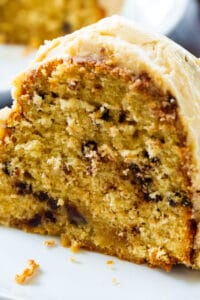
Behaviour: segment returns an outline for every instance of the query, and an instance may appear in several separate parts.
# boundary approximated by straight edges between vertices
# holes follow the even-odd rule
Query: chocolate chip
[[[34,196],[40,201],[43,202],[48,200],[49,198],[48,194],[45,192],[41,192],[43,191],[35,193],[34,192]]]
[[[66,209],[68,218],[70,224],[78,226],[84,225],[88,224],[87,223],[86,219],[82,216],[75,206],[69,205],[70,204],[66,205]]]
[[[47,201],[48,206],[49,205],[52,210],[56,210],[58,207],[57,202],[54,198],[50,197],[49,198]]]
[[[142,153],[145,158],[149,159],[149,154],[147,150],[144,150]]]
[[[34,217],[27,221],[27,224],[28,226],[34,228],[32,227],[36,227],[41,224],[41,220],[42,218],[40,214],[36,214]]]
[[[181,205],[185,207],[192,207],[192,204],[190,200],[185,196],[184,196],[181,201]]]
[[[102,113],[101,118],[102,119],[106,121],[109,121],[110,119],[110,117],[109,112],[110,112],[108,108],[104,106],[101,108]]]
[[[107,188],[106,186],[106,191],[116,191],[117,189],[117,187],[113,184],[108,184]]]
[[[159,202],[163,200],[162,196],[158,194],[157,194],[154,201],[157,202]]]
[[[166,100],[162,102],[162,108],[161,106],[162,111],[166,113],[167,114],[171,114],[175,112],[176,112],[177,106],[177,102],[175,98],[169,94],[167,99]]]
[[[153,163],[158,164],[160,163],[160,159],[157,157],[153,157],[149,160]]]
[[[33,179],[32,175],[27,171],[24,171],[24,177],[27,179]]]
[[[37,91],[38,96],[39,96],[44,100],[46,95],[47,94],[42,91]]]
[[[71,33],[72,31],[72,27],[70,23],[68,22],[64,22],[62,25],[62,32],[65,34]]]
[[[72,172],[72,170],[70,166],[68,166],[65,162],[62,168],[64,172],[66,175],[70,175]]]
[[[16,178],[19,178],[20,174],[20,172],[19,168],[15,167],[12,171],[12,176]]]
[[[97,143],[94,141],[88,141],[84,143],[83,143],[81,147],[81,150],[83,154],[86,159],[89,159],[90,152],[95,151],[97,151]]]
[[[191,219],[190,222],[190,227],[194,234],[195,232],[196,234],[197,228],[197,223],[195,219]]]
[[[186,207],[192,207],[192,204],[187,195],[185,191],[176,191],[174,194],[175,197],[178,198],[179,203],[183,206]]]
[[[137,124],[138,123],[134,120],[128,120],[127,123],[128,125],[132,125],[133,126]],[[134,135],[135,137],[135,132]]]
[[[129,169],[135,174],[138,174],[140,171],[140,169],[138,165],[134,163],[132,163],[129,165]]]
[[[119,123],[122,123],[126,121],[126,112],[122,110],[119,112],[119,120],[118,118]]]
[[[143,193],[144,200],[147,202],[151,202],[152,200],[149,194],[150,193]]]
[[[17,193],[25,195],[26,194],[31,194],[32,192],[32,188],[31,184],[27,184],[27,183],[21,181],[17,181],[16,183],[15,181],[15,185],[17,192]]]
[[[137,177],[142,185],[145,186],[150,186],[148,185],[152,184],[153,180],[151,177],[147,177],[141,178],[143,177]]]
[[[53,92],[51,92],[51,96],[54,98],[58,98],[59,97],[57,93]]]
[[[52,197],[49,196],[48,193],[41,191],[33,194],[40,202],[44,202],[46,201],[48,205],[49,205],[52,210],[56,210],[58,208],[57,201],[57,200]]]
[[[94,85],[95,89],[100,90],[102,89],[102,85],[98,83],[97,83]]]
[[[57,222],[56,221],[56,218],[51,211],[46,211],[44,214],[44,218],[53,223]]]
[[[10,163],[8,162],[4,162],[6,163],[3,163],[2,171],[7,175],[10,175],[10,169],[9,171]]]
[[[138,226],[134,226],[133,228],[132,226],[131,232],[134,236],[140,233],[140,230]]]
[[[22,190],[26,190],[27,186],[27,184],[23,182],[19,182],[21,181],[15,183],[16,187]]]
[[[165,138],[164,137],[160,137],[159,140],[162,144],[165,144]]]
[[[106,106],[102,105],[103,106],[99,105],[96,105],[94,112],[99,112],[100,114],[99,118],[106,121],[109,121],[111,117],[110,116],[110,111]]]
[[[147,202],[153,202],[157,203],[161,201],[162,201],[162,196],[158,194],[155,195],[155,197],[153,197],[148,193],[146,193],[142,194],[144,195],[144,200]]]
[[[169,199],[168,202],[171,207],[177,207],[178,203],[173,200],[174,199]]]
[[[182,193],[178,191],[176,193],[175,191],[175,196],[178,197],[182,197]]]

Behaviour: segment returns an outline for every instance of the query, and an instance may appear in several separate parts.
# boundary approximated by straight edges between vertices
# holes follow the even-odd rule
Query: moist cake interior
[[[195,225],[191,218],[190,164],[191,165],[190,151],[179,115],[176,99],[170,93],[162,93],[147,74],[135,74],[102,61],[84,60],[78,59],[59,60],[46,64],[26,75],[18,98],[17,111],[12,114],[4,133],[5,137],[0,150],[1,171],[0,194],[0,223],[37,233],[61,235],[63,244],[69,245],[75,241],[85,248],[110,254],[139,263],[147,262],[151,266],[157,265],[169,270],[172,265],[179,262],[190,266]]]

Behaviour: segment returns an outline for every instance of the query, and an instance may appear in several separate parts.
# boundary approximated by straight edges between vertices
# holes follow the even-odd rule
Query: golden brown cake
[[[103,0],[52,0],[48,1],[34,0],[17,0],[13,1],[9,0],[0,0],[0,42],[10,43],[29,44],[33,46],[38,46],[45,40],[54,38],[71,32],[96,21],[107,15],[118,12],[122,4],[122,0],[111,0],[107,1]]]
[[[15,100],[12,109],[1,110],[0,185],[0,224],[16,227],[31,232],[61,236],[63,245],[74,245],[112,255],[138,263],[146,263],[151,266],[158,266],[169,270],[175,264],[182,264],[194,268],[200,268],[199,249],[200,165],[200,64],[198,59],[165,37],[147,32],[136,25],[118,16],[114,16],[69,35],[54,40],[41,47],[33,64],[15,79],[13,94]]]

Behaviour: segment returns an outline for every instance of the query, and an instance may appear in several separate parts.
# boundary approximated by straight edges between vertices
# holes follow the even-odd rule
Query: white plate
[[[190,300],[200,299],[200,272],[189,270],[180,266],[173,269],[170,273],[157,269],[151,269],[145,266],[133,264],[103,255],[95,253],[84,251],[74,254],[69,250],[58,245],[52,248],[47,248],[42,244],[47,238],[42,236],[25,233],[17,230],[0,227],[0,243],[1,247],[0,258],[0,299],[27,300],[63,300],[67,299],[78,300],[101,300],[106,299],[123,300]],[[40,268],[35,277],[25,285],[19,285],[14,282],[15,275],[21,273],[29,259],[33,259],[40,264]],[[111,259],[114,261],[113,269],[109,268],[106,262]],[[71,257],[75,257],[75,262],[70,262]]]

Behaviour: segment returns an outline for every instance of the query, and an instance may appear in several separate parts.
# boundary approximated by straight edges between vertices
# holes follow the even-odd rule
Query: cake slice
[[[17,0],[13,1],[7,0],[0,2],[0,36],[2,41],[8,43],[29,44],[35,46],[39,46],[45,40],[54,38],[71,32],[84,26],[97,21],[105,15],[103,8],[99,4],[97,0],[53,0],[49,3],[48,1],[32,0],[23,1]]]
[[[0,181],[0,224],[19,228],[29,232],[61,236],[62,243],[66,245],[77,244],[84,248],[112,255],[137,263],[146,263],[151,266],[156,266],[169,270],[175,263],[198,269],[200,265],[199,251],[200,139],[200,64],[198,59],[168,39],[159,35],[146,32],[137,25],[115,15],[69,35],[52,41],[41,47],[33,64],[15,79],[13,94],[15,100],[12,109],[4,109],[1,113]]]

